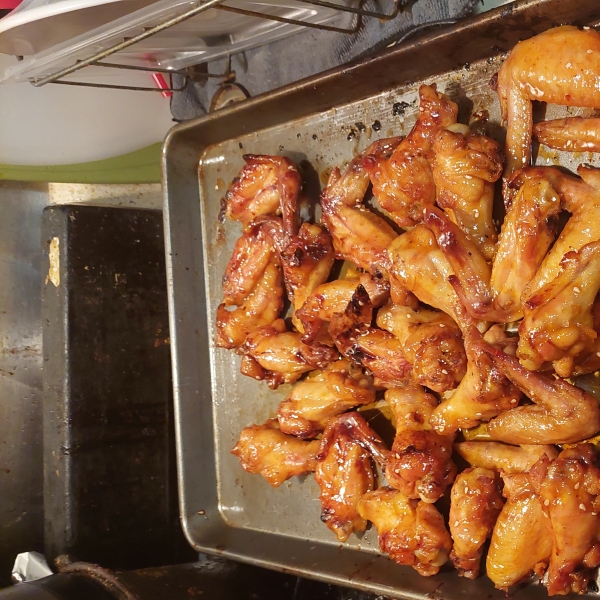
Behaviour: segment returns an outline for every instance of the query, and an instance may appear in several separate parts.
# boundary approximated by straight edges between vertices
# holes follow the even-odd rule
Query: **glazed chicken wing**
[[[360,516],[372,522],[378,531],[380,549],[398,564],[412,566],[420,575],[427,576],[435,575],[447,560],[452,546],[451,538],[445,526],[443,517],[434,505],[406,498],[398,491],[387,488],[381,488],[364,495],[359,502],[358,509]]]
[[[594,29],[580,30],[572,26],[564,26],[552,29],[517,44],[501,67],[498,76],[498,90],[503,118],[507,123],[506,153],[508,162],[506,173],[508,179],[515,170],[529,165],[532,128],[532,100],[571,106],[600,108],[600,35]]]
[[[303,475],[314,471],[317,465],[317,456],[319,452],[320,442],[316,440],[306,441],[285,434],[279,430],[277,420],[272,419],[261,425],[253,425],[242,430],[239,440],[231,452],[239,458],[242,468],[247,472],[261,474],[271,486],[277,487],[292,476]]]
[[[301,178],[293,162],[285,157],[281,156],[253,155],[244,155],[245,164],[238,178],[234,179],[225,197],[227,217],[232,220],[241,222],[245,227],[260,215],[277,214],[281,212],[282,207],[292,207],[292,210],[285,210],[283,219],[291,225],[295,217],[293,209],[296,203],[301,186]]]
[[[511,586],[520,582],[532,572],[540,575],[544,572],[552,551],[552,530],[550,520],[544,512],[540,498],[533,487],[528,474],[503,475],[504,485],[503,494],[507,499],[494,527],[486,561],[486,573],[496,587],[507,592]]]
[[[545,455],[551,460],[558,456],[558,452],[553,445],[528,445],[514,446],[497,442],[477,441],[456,443],[454,448],[458,454],[474,467],[479,467],[490,470],[502,471],[507,474],[523,473],[528,472],[537,461]]]
[[[423,208],[427,204],[434,205],[436,192],[430,161],[433,157],[432,147],[435,137],[441,129],[456,123],[458,107],[444,95],[437,92],[435,86],[422,85],[419,90],[419,114],[412,130],[397,147],[389,158],[378,156],[371,154],[366,156],[365,163],[373,185],[373,193],[382,208],[387,211],[400,227],[409,227],[421,221]]]
[[[359,368],[346,359],[342,359],[330,364],[325,370],[313,372],[304,380],[296,385],[287,398],[279,404],[277,413],[280,427],[283,432],[303,438],[312,438],[324,429],[330,419],[357,406],[369,404],[375,401],[375,393],[372,383],[372,379]]]
[[[359,285],[353,295],[352,299],[343,313],[337,313],[333,315],[329,328],[329,332],[339,351],[357,364],[369,370],[375,378],[375,385],[379,387],[393,387],[402,384],[410,379],[412,367],[402,354],[402,348],[398,339],[388,332],[370,326],[373,310],[369,297],[365,289]]]
[[[315,289],[302,306],[296,313],[296,317],[302,323],[303,339],[306,343],[310,343],[317,339],[326,332],[327,324],[332,320],[334,313],[343,313],[351,300],[359,284],[365,289],[374,308],[379,306],[385,302],[389,296],[389,283],[383,279],[373,277],[366,273],[362,273],[358,278],[344,278],[322,284]]]
[[[419,386],[412,385],[386,391],[385,398],[393,414],[396,431],[394,442],[385,467],[385,474],[389,485],[398,490],[405,496],[412,499],[419,498],[425,502],[432,503],[438,500],[452,482],[456,474],[456,467],[452,460],[452,437],[440,435],[433,431],[429,423],[432,412],[437,405],[436,399]]]
[[[389,156],[401,138],[391,138],[377,141],[367,148],[364,152],[353,159],[343,174],[336,167],[332,172],[326,187],[321,196],[322,219],[333,239],[333,245],[338,259],[347,260],[374,275],[382,274],[384,268],[385,250],[397,235],[391,226],[383,219],[362,205],[363,200],[369,185],[369,177],[364,164],[366,156]]]
[[[547,576],[548,596],[563,595],[570,593],[585,593],[592,569],[600,564],[600,543],[598,539],[600,520],[598,513],[600,502],[598,495],[600,491],[600,471],[597,467],[592,444],[581,444],[575,448],[562,451],[556,460],[551,462],[546,456],[534,466],[530,474],[532,484],[541,501],[542,506],[550,521],[552,529],[552,550]]]
[[[414,381],[437,392],[444,392],[455,388],[466,373],[466,357],[460,331],[455,322],[446,313],[429,310],[419,307],[403,306],[389,302],[386,306],[378,311],[376,322],[379,327],[393,334],[401,343],[403,356],[412,364],[412,376]]]
[[[503,502],[500,490],[500,477],[492,471],[482,468],[468,468],[457,477],[452,487],[449,521],[449,528],[453,543],[453,547],[450,557],[460,575],[470,579],[475,579],[479,574],[481,558],[483,553],[483,546],[487,538],[491,536],[492,530],[503,506]]]
[[[470,428],[490,419],[516,406],[519,402],[521,395],[519,391],[481,348],[479,344],[481,337],[476,328],[472,327],[465,334],[464,340],[467,357],[467,372],[456,390],[435,409],[430,421],[434,428],[438,433],[446,435],[454,433],[460,428]]]
[[[296,381],[305,373],[314,369],[321,369],[339,358],[339,353],[333,348],[319,344],[310,346],[302,342],[301,333],[288,331],[283,319],[278,319],[269,326],[261,327],[249,333],[239,351],[244,354],[241,370],[243,374],[259,380],[266,380],[271,389],[275,389],[283,383],[292,383]]]
[[[533,126],[533,132],[537,139],[543,144],[549,147],[565,151],[578,152],[600,152],[600,118],[571,117],[567,118],[541,122]]]
[[[519,320],[523,315],[521,300],[522,293],[535,275],[555,237],[558,215],[560,211],[560,199],[550,183],[543,173],[528,174],[527,170],[518,174],[524,181],[508,209],[501,231],[491,274],[490,284],[496,308],[505,313],[504,320],[510,322]],[[511,181],[511,185],[518,185],[517,181]]]
[[[315,473],[315,479],[320,487],[321,519],[341,542],[345,542],[353,531],[365,531],[368,522],[359,514],[357,507],[360,498],[375,488],[375,478],[371,456],[352,438],[352,431],[344,417],[331,420],[323,435],[319,453],[319,460]]]
[[[399,236],[390,246],[387,251],[389,261],[388,271],[390,276],[391,292],[394,298],[396,288],[410,291],[422,302],[449,314],[461,328],[467,327],[474,322],[465,309],[455,290],[449,282],[450,278],[455,275],[446,257],[441,251],[434,235],[426,225],[419,225],[413,229]]]
[[[596,334],[593,328],[592,306],[600,286],[600,172],[581,166],[578,171],[584,180],[576,179],[551,168],[533,170],[542,173],[551,180],[553,187],[560,196],[562,205],[572,214],[560,235],[522,295],[524,318],[519,328],[520,340],[517,353],[523,365],[532,370],[540,368],[544,362],[552,362],[555,370],[562,377],[571,376],[577,355],[593,347]]]
[[[469,131],[467,127],[463,126],[466,131],[462,132],[443,129],[438,132],[433,145],[433,176],[437,191],[437,203],[461,229],[470,241],[474,243],[487,260],[493,259],[497,235],[492,216],[494,193],[494,182],[498,180],[502,173],[502,155],[498,143],[487,137]]]
[[[495,366],[516,386],[536,404],[519,406],[505,412],[488,423],[488,432],[493,439],[513,444],[565,444],[583,440],[600,431],[600,410],[596,399],[581,389],[560,378],[556,379],[524,369],[517,359],[489,345],[483,339],[476,342],[481,350],[491,357]]]

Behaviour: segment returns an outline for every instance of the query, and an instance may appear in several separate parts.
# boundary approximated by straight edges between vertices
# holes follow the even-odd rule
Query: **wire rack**
[[[227,5],[225,0],[203,0],[195,3],[191,8],[152,27],[147,28],[139,34],[125,39],[84,59],[78,60],[72,64],[46,76],[30,80],[33,86],[40,87],[50,83],[81,86],[156,92],[178,92],[185,88],[163,88],[128,86],[64,80],[65,77],[90,66],[146,71],[154,73],[177,74],[193,79],[210,78],[227,79],[231,73],[213,74],[191,69],[177,70],[154,67],[145,67],[106,62],[105,59],[157,34],[211,9],[230,12],[249,17],[264,19],[292,25],[319,29],[344,34],[354,34],[360,29],[363,18],[372,18],[387,21],[395,18],[408,0],[388,0],[388,11],[376,11],[363,8],[363,1],[359,0],[357,6],[348,6],[322,0],[296,0],[302,3],[326,8],[353,15],[353,22],[347,27],[340,27],[329,24],[319,24],[282,16],[266,14]]]

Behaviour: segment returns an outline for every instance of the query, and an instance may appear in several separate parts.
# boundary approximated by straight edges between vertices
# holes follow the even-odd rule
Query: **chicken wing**
[[[500,491],[501,483],[500,478],[495,472],[482,468],[468,468],[457,477],[452,487],[449,520],[449,528],[453,543],[453,547],[450,558],[461,576],[474,580],[479,574],[481,558],[483,553],[483,545],[490,536],[504,503]]]
[[[375,488],[375,477],[371,456],[352,438],[351,429],[342,417],[330,421],[324,432],[319,453],[319,460],[315,472],[315,479],[320,487],[321,519],[342,543],[346,541],[353,531],[365,531],[368,522],[359,514],[357,507],[360,498]]]
[[[493,264],[490,282],[495,307],[504,313],[504,322],[515,322],[523,317],[521,298],[523,291],[534,277],[548,250],[555,238],[558,216],[560,212],[560,199],[550,183],[543,173],[527,174],[527,168],[524,172],[516,173],[510,184],[516,186],[521,184],[518,192],[509,207],[501,229],[496,255]]]
[[[420,575],[427,576],[435,575],[447,560],[452,546],[451,538],[445,526],[443,517],[434,505],[406,498],[398,491],[387,488],[381,488],[364,495],[358,503],[358,511],[361,517],[372,522],[378,531],[380,549],[398,564],[412,566]]]
[[[387,250],[392,298],[395,294],[395,287],[412,292],[422,303],[427,304],[450,315],[459,326],[463,329],[475,322],[468,314],[449,280],[455,274],[449,262],[440,249],[432,231],[426,225],[419,225],[410,231],[403,234],[394,240]]]
[[[403,355],[412,365],[412,376],[414,381],[437,392],[444,392],[455,388],[466,373],[466,357],[460,331],[455,322],[446,313],[429,310],[419,307],[403,306],[389,302],[386,306],[378,311],[376,322],[380,328],[390,332],[400,341]]]
[[[369,176],[364,166],[365,156],[389,156],[400,141],[400,137],[376,141],[362,153],[353,159],[343,174],[336,167],[332,172],[326,187],[321,196],[322,220],[332,237],[336,258],[349,261],[373,275],[383,274],[384,268],[385,250],[397,236],[393,228],[383,219],[362,205],[363,200],[369,185]]]
[[[504,485],[503,494],[507,499],[494,527],[486,561],[486,573],[496,587],[507,592],[511,586],[520,582],[532,572],[543,575],[552,551],[552,530],[550,520],[543,510],[540,498],[533,487],[528,474],[516,474],[514,475],[503,475]]]
[[[600,564],[600,543],[598,539],[600,520],[598,513],[600,506],[600,471],[597,467],[593,446],[589,444],[581,444],[575,448],[565,450],[552,462],[546,457],[539,461],[531,470],[530,477],[533,487],[540,498],[543,509],[550,521],[552,529],[552,551],[547,576],[547,586],[549,596],[572,593],[585,593],[592,569]]]
[[[593,326],[592,306],[600,286],[600,192],[599,171],[581,166],[578,171],[584,179],[580,180],[564,174],[555,168],[536,169],[550,179],[554,188],[560,196],[562,206],[572,214],[560,235],[522,295],[524,318],[519,329],[521,337],[517,353],[523,365],[532,370],[539,369],[544,363],[551,360],[557,373],[564,378],[571,375],[577,355],[590,349],[594,344],[596,336]]]
[[[372,383],[372,378],[364,374],[362,370],[344,358],[330,364],[325,370],[313,372],[304,380],[296,385],[287,398],[280,403],[277,413],[280,427],[283,432],[303,438],[313,438],[324,429],[330,419],[357,406],[369,404],[375,401],[375,393]]]
[[[295,218],[295,209],[297,198],[301,188],[301,178],[293,162],[284,156],[244,155],[245,164],[238,178],[234,179],[225,197],[227,217],[232,220],[241,222],[245,227],[253,221],[258,215],[279,214],[284,206],[284,221],[290,228]]]
[[[340,279],[319,285],[307,299],[300,309],[296,313],[297,319],[301,322],[303,334],[303,341],[310,343],[319,338],[326,332],[328,324],[336,313],[343,313],[351,300],[359,284],[364,287],[374,308],[383,304],[389,296],[389,283],[381,278],[375,278],[364,272],[358,279],[352,278]]]
[[[389,485],[398,490],[406,497],[412,499],[418,498],[428,503],[436,502],[453,480],[456,474],[456,467],[451,458],[453,437],[442,436],[433,431],[429,423],[432,412],[437,405],[436,399],[419,386],[411,385],[386,391],[385,398],[393,414],[396,432],[392,448],[385,466],[385,474]]]
[[[529,445],[513,446],[497,442],[476,441],[458,443],[454,445],[454,450],[472,466],[492,470],[501,471],[507,474],[511,474],[528,472],[537,461],[545,455],[551,460],[558,456],[558,452],[553,445]]]
[[[261,327],[249,333],[239,351],[244,354],[242,361],[242,373],[258,380],[266,380],[271,389],[275,389],[283,383],[292,383],[298,380],[304,373],[317,369],[322,369],[339,358],[338,352],[333,348],[323,345],[307,345],[302,342],[300,333],[287,331],[287,327],[282,319],[278,319],[269,326]]]
[[[249,473],[261,474],[271,486],[277,487],[290,477],[310,473],[316,469],[320,444],[318,440],[306,441],[285,434],[279,430],[277,420],[273,418],[262,425],[253,425],[242,430],[239,440],[231,452],[239,458],[242,468]]]
[[[600,431],[600,410],[594,397],[562,379],[555,379],[539,373],[530,372],[521,365],[517,359],[489,345],[484,340],[478,340],[479,348],[491,357],[495,366],[516,386],[536,404],[519,406],[505,412],[488,423],[488,432],[492,439],[513,444],[560,444],[581,441]]]
[[[380,205],[400,227],[410,227],[421,221],[423,208],[426,204],[434,205],[436,192],[430,161],[433,157],[432,147],[435,137],[441,129],[456,123],[458,107],[444,95],[437,92],[435,86],[422,85],[419,90],[419,114],[412,130],[397,147],[389,158],[369,154],[365,157],[365,164],[373,185],[373,193]]]
[[[580,30],[572,26],[562,26],[547,31],[517,44],[503,64],[498,75],[498,90],[503,118],[507,123],[506,153],[507,157],[506,177],[510,178],[514,171],[529,164],[532,127],[532,100],[571,106],[600,108],[600,35],[594,29]]]
[[[470,241],[474,243],[487,260],[491,260],[494,254],[497,235],[492,216],[494,193],[494,182],[501,177],[503,157],[498,143],[487,137],[471,132],[467,129],[467,133],[442,129],[437,133],[433,146],[433,177],[437,191],[437,203],[461,229]]]
[[[369,370],[375,376],[375,385],[379,387],[393,387],[401,385],[411,378],[412,365],[403,357],[401,344],[397,338],[388,332],[370,326],[373,310],[369,297],[365,289],[359,285],[353,295],[352,299],[343,313],[334,314],[330,323],[329,332],[339,351],[357,364]]]
[[[439,433],[445,435],[452,434],[460,428],[470,428],[490,419],[516,406],[521,398],[520,392],[486,354],[480,346],[481,336],[473,326],[465,334],[464,340],[467,357],[467,372],[456,390],[446,399],[441,402],[434,411],[430,421],[435,430]]]
[[[560,119],[541,122],[533,126],[533,132],[539,142],[549,147],[565,151],[578,152],[600,152],[600,118],[571,117]]]

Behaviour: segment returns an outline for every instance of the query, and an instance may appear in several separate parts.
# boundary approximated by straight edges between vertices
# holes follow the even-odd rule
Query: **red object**
[[[10,10],[14,9],[20,5],[22,1],[23,0],[0,0],[0,10]]]
[[[152,76],[157,88],[163,90],[168,90],[170,87],[164,77],[161,73],[153,73]],[[170,91],[164,91],[160,94],[165,98],[169,98],[174,94]]]

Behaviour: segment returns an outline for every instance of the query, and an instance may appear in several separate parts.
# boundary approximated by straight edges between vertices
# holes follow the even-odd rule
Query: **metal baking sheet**
[[[412,568],[398,566],[379,552],[375,529],[353,536],[343,545],[321,522],[317,486],[312,477],[292,479],[274,490],[259,476],[245,473],[230,452],[242,428],[273,416],[278,403],[290,389],[285,385],[275,392],[239,373],[239,356],[214,346],[215,310],[221,300],[221,278],[240,230],[238,225],[219,221],[220,202],[232,178],[241,170],[244,153],[284,154],[299,164],[309,188],[318,193],[332,167],[343,164],[377,137],[408,133],[417,113],[417,90],[420,83],[433,83],[459,103],[459,120],[466,122],[471,114],[488,110],[487,134],[500,139],[502,135],[497,97],[488,84],[506,53],[520,40],[562,23],[595,24],[600,20],[600,6],[596,0],[532,0],[513,4],[412,41],[376,57],[325,74],[174,128],[166,140],[163,158],[166,237],[181,514],[182,525],[191,544],[199,551],[222,554],[228,557],[396,597],[415,598],[505,597],[484,576],[475,581],[461,579],[450,567],[432,578],[421,578]],[[574,168],[580,162],[595,162],[590,154],[562,156],[539,149],[536,162],[543,164],[561,163]],[[546,598],[545,588],[531,586],[514,597]],[[546,118],[584,113],[552,107]]]

